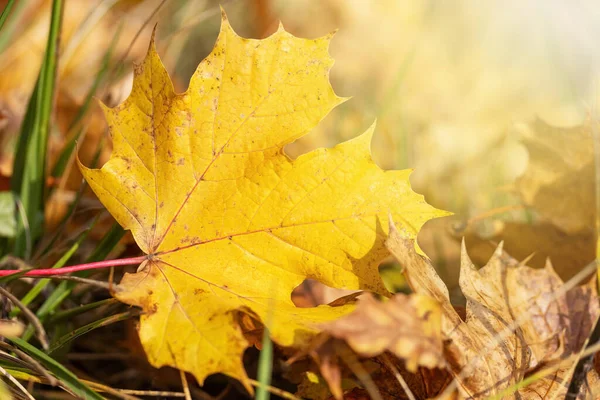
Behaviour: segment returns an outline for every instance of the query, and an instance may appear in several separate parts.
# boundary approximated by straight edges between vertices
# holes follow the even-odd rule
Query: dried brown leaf
[[[323,330],[333,337],[346,341],[353,350],[362,356],[372,357],[388,351],[405,360],[408,370],[415,372],[418,366],[432,368],[444,366],[443,347],[441,332],[441,309],[436,301],[425,295],[414,294],[410,295],[399,293],[387,301],[383,302],[378,301],[370,294],[362,296],[355,311],[348,315],[323,325]]]
[[[562,363],[580,349],[598,315],[598,297],[595,286],[591,284],[566,290],[564,284],[549,265],[544,269],[538,270],[522,265],[502,251],[502,246],[498,247],[486,266],[477,270],[467,254],[464,245],[462,250],[460,286],[467,300],[466,318],[464,322],[450,304],[447,289],[428,259],[416,253],[411,242],[392,226],[387,244],[388,248],[404,267],[408,281],[415,292],[431,296],[441,302],[443,311],[442,330],[448,340],[445,350],[451,373],[455,376],[464,395],[473,398],[483,398],[500,394],[523,380],[529,374],[552,363],[560,365],[552,376],[540,379],[518,393],[525,398],[539,398],[541,392],[545,396],[564,395],[570,364]]]

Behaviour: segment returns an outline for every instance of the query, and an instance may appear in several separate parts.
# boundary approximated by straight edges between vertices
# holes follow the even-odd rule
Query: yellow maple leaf
[[[352,311],[352,306],[296,308],[291,300],[291,291],[308,277],[330,286],[388,294],[377,271],[378,264],[388,253],[384,245],[389,212],[413,238],[426,220],[447,214],[426,204],[422,196],[413,192],[408,181],[410,171],[382,171],[372,160],[369,146],[374,127],[359,137],[329,149],[319,149],[292,160],[282,151],[284,146],[308,132],[343,99],[335,95],[327,77],[333,61],[327,52],[331,35],[313,40],[297,38],[281,29],[265,40],[249,40],[235,34],[223,13],[221,31],[211,54],[198,67],[185,94],[176,94],[152,42],[145,61],[136,68],[133,88],[128,100],[114,109],[104,109],[114,143],[113,157],[99,170],[81,167],[84,176],[101,201],[124,228],[131,230],[140,248],[148,255],[136,274],[126,274],[114,295],[121,301],[144,308],[139,333],[150,362],[157,367],[167,365],[192,372],[201,384],[208,374],[220,372],[239,379],[251,390],[242,362],[242,352],[249,346],[236,319],[241,312],[268,323],[272,339],[283,346],[302,346],[318,330],[317,326]]]

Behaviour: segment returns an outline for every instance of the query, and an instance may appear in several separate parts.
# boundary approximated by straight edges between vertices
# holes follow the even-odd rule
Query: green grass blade
[[[103,397],[81,381],[71,372],[54,359],[25,341],[17,338],[10,339],[10,341],[23,351],[38,361],[60,381],[64,386],[68,388],[81,399],[92,400],[104,400],[104,397]]]
[[[15,0],[9,0],[0,15],[0,29],[1,31],[7,18],[10,13],[11,9],[14,4]]]
[[[6,11],[6,16],[2,25],[6,24],[0,30],[0,55],[9,43],[12,37],[14,32],[20,23],[22,22],[21,17],[26,9],[26,5],[27,1],[19,1],[9,0],[3,12]],[[13,8],[9,3],[15,3],[15,7]]]
[[[51,268],[55,269],[64,267],[66,264],[79,248],[81,244],[96,223],[97,219],[96,218],[86,230],[81,233],[73,245],[62,256]],[[32,302],[51,281],[50,279],[40,279],[36,284],[20,301],[26,306]],[[15,307],[11,316],[14,317],[21,311]]]
[[[117,223],[115,223],[103,238],[94,251],[86,260],[86,262],[92,262],[101,261],[105,259],[123,237],[125,234],[125,230]]]
[[[273,354],[273,345],[270,339],[269,330],[265,326],[262,341],[262,350],[261,350],[258,362],[258,367],[257,380],[260,384],[257,389],[256,394],[256,400],[268,400],[270,397],[270,393],[266,388],[271,385]]]
[[[24,210],[30,225],[30,234],[33,242],[42,235],[43,228],[44,199],[45,179],[45,169],[47,146],[50,127],[50,119],[53,106],[57,69],[59,41],[63,7],[63,0],[53,0],[49,32],[45,55],[37,82],[29,103],[17,149],[11,183],[12,189],[22,202]],[[26,231],[22,221],[17,220],[17,233],[15,238],[13,251],[14,255],[22,258],[29,259],[31,255],[27,245]],[[21,159],[18,155],[25,155]]]
[[[34,256],[36,259],[42,256],[47,254],[53,247],[61,235],[62,232],[73,215],[84,193],[87,184],[83,182],[75,197],[74,201],[71,203],[67,212],[64,216],[59,224],[55,234],[53,236],[44,247],[42,244],[41,244],[37,252]],[[93,159],[91,163],[92,167],[96,166],[103,148],[104,141],[102,140],[97,149]]]
[[[69,319],[86,312],[100,307],[109,305],[118,304],[117,300],[113,298],[109,298],[107,299],[101,300],[83,305],[65,310],[57,312],[50,317],[47,322],[53,324],[51,323],[56,323],[65,319]]]
[[[109,69],[110,62],[122,30],[121,24],[113,37],[110,45],[104,56],[100,67],[95,76],[94,81],[87,94],[82,105],[78,110],[73,120],[70,124],[68,130],[69,133],[77,128],[76,134],[72,136],[68,143],[64,147],[59,156],[52,170],[52,176],[58,178],[62,175],[76,147],[76,142],[84,131],[82,127],[76,128],[80,125],[89,109],[95,94],[106,76]]]
[[[43,322],[50,316],[71,293],[77,284],[76,282],[68,281],[63,281],[53,290],[51,294],[36,312],[37,317]],[[107,233],[91,255],[87,258],[86,262],[100,261],[106,258],[108,255],[124,235],[125,231],[116,222],[108,233]],[[33,336],[34,330],[29,327],[22,336],[23,340],[27,341]],[[77,275],[87,277],[89,271],[83,271]]]
[[[275,307],[273,301],[270,301],[267,315],[264,321],[264,329],[262,341],[262,349],[260,353],[258,363],[257,380],[260,384],[257,388],[255,400],[267,400],[271,397],[268,388],[271,384],[273,356],[273,344],[270,338],[269,328],[272,324],[274,307]],[[275,292],[276,280],[271,280],[271,293]]]
[[[114,323],[126,320],[138,314],[137,310],[130,310],[122,313],[109,316],[98,320],[81,327],[61,337],[52,345],[48,351],[49,355],[68,343],[75,339],[96,329],[110,325]]]
[[[25,159],[27,153],[28,145],[31,135],[28,133],[33,132],[35,123],[36,107],[38,102],[39,82],[39,76],[29,101],[21,128],[21,133],[19,136],[15,152],[13,167],[13,173],[11,179],[11,188],[13,192],[18,193],[22,191],[24,174],[26,166]]]

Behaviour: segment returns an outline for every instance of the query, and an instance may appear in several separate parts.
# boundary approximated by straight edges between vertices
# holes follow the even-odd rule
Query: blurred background
[[[549,255],[562,276],[568,277],[594,258],[593,212],[576,228],[555,223],[534,204],[535,194],[521,186],[532,155],[525,142],[531,137],[544,138],[542,125],[551,130],[569,129],[586,123],[593,108],[599,56],[594,40],[600,32],[600,8],[593,1],[513,0],[495,3],[466,0],[449,3],[436,1],[288,0],[225,0],[221,2],[235,30],[242,36],[260,38],[271,34],[281,19],[286,29],[297,36],[313,38],[338,29],[329,49],[336,61],[330,75],[337,94],[354,97],[331,113],[315,130],[286,149],[292,157],[320,146],[330,146],[359,134],[377,119],[373,156],[382,168],[414,168],[412,186],[434,206],[455,212],[455,217],[430,222],[418,238],[450,284],[455,284],[460,240],[464,236],[472,257],[482,265],[501,239],[510,253],[521,259],[533,254],[532,264],[541,266]],[[210,52],[219,29],[219,3],[211,0],[83,0],[66,2],[60,42],[56,103],[49,143],[48,169],[57,163],[65,146],[76,137],[82,162],[89,163],[101,145],[100,165],[109,158],[111,147],[103,118],[94,100],[80,117],[79,113],[91,94],[112,107],[125,99],[131,88],[133,63],[143,59],[153,27],[157,25],[157,48],[179,91],[184,91],[197,64]],[[14,151],[27,103],[38,74],[47,41],[50,2],[42,0],[17,1],[0,45],[0,169],[5,187],[13,171]],[[55,188],[45,211],[46,226],[51,229],[66,212],[80,186],[81,178],[71,156],[66,162],[66,174],[47,183]],[[102,209],[90,194],[81,202],[89,210]],[[589,154],[576,159],[575,173],[585,166]],[[562,205],[568,221],[570,209],[584,206]],[[566,192],[543,195],[558,201]],[[529,181],[529,189],[541,182],[536,176]],[[582,199],[593,209],[593,198]]]

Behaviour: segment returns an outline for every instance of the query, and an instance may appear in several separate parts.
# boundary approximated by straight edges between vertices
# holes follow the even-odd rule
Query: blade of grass
[[[112,305],[118,303],[116,299],[112,298],[101,300],[66,310],[57,312],[50,317],[47,321],[49,323],[55,323],[63,320],[72,318],[78,315],[97,308],[107,305]]]
[[[104,398],[80,380],[71,372],[55,360],[30,344],[23,340],[18,338],[11,338],[10,341],[23,351],[38,361],[60,381],[64,385],[80,398],[92,400],[104,400]]]
[[[82,379],[79,381],[100,392],[104,392],[125,400],[141,400],[141,399],[132,395],[140,393],[143,395],[154,396],[161,396],[182,397],[177,395],[177,392],[173,392],[147,391],[149,392],[121,389],[115,389],[105,385],[95,382]],[[16,378],[25,381],[40,383],[48,383],[38,376],[33,375],[19,369],[15,369],[5,368]]]
[[[0,285],[0,295],[1,295],[7,298],[17,307],[16,309],[20,310],[29,321],[32,327],[34,328],[38,335],[38,339],[44,349],[48,351],[49,345],[48,338],[45,330],[41,323],[30,309],[19,300],[17,296],[14,295],[9,291]]]
[[[267,388],[271,383],[273,352],[273,345],[270,339],[269,330],[265,326],[262,341],[262,349],[259,356],[257,377],[259,384],[256,393],[256,400],[267,400],[270,398],[270,394]]]
[[[85,39],[94,29],[110,10],[119,0],[104,0],[93,7],[77,27],[74,33],[71,34],[67,43],[65,43],[62,53],[62,57],[65,63],[61,66],[61,70],[70,62],[73,55],[81,46]]]
[[[143,30],[148,24],[158,13],[167,1],[168,0],[162,0],[154,9],[152,13],[148,16],[144,22],[140,27],[131,41],[127,49],[112,70],[107,81],[111,82],[115,77],[120,75],[125,63],[124,62]]]
[[[114,223],[113,225],[97,246],[93,253],[86,259],[86,262],[94,262],[104,260],[114,248],[123,237],[127,233],[123,229],[118,223]]]
[[[123,321],[139,314],[139,310],[133,309],[129,310],[129,311],[113,315],[100,319],[76,329],[73,331],[61,337],[53,343],[48,352],[49,355],[73,340],[96,329],[118,322]]]
[[[273,345],[270,339],[269,328],[272,323],[274,307],[274,302],[270,300],[267,314],[264,325],[264,329],[262,341],[262,348],[259,356],[258,365],[257,378],[260,385],[257,389],[255,400],[268,400],[270,397],[270,393],[267,388],[270,387],[272,375],[273,351]],[[271,280],[271,293],[275,292],[276,281]]]
[[[26,369],[30,367],[25,361],[18,358],[13,355],[0,350],[0,363],[3,367],[12,368],[22,368]],[[11,349],[11,353],[13,353],[12,351]]]
[[[112,57],[117,43],[122,31],[122,25],[121,23],[112,39],[108,49],[104,55],[101,65],[87,94],[82,105],[78,110],[73,120],[69,125],[68,132],[77,131],[65,146],[61,152],[53,168],[51,175],[56,178],[61,177],[64,172],[70,158],[71,158],[76,147],[76,143],[85,129],[79,126],[89,110],[90,106],[95,95],[107,74]]]
[[[17,220],[22,224],[25,240],[24,238],[25,246],[25,254],[31,253],[32,245],[31,231],[28,217],[27,216],[26,211],[19,197],[15,195],[15,200],[17,207]]]
[[[35,398],[22,386],[18,380],[14,378],[11,374],[7,372],[4,368],[0,367],[0,373],[3,375],[17,387],[27,398],[31,400],[35,400]],[[10,396],[9,392],[8,391],[4,386],[0,392],[3,396]]]
[[[56,230],[56,232],[48,242],[48,243],[44,245],[43,240],[40,244],[39,248],[34,257],[38,258],[49,253],[56,243],[61,235],[67,224],[75,213],[75,211],[81,200],[87,184],[83,179],[82,183],[78,191],[74,200],[70,205],[68,211],[62,219]],[[91,164],[94,168],[96,166],[102,150],[104,146],[104,139],[99,144]]]
[[[63,281],[55,288],[49,298],[41,305],[36,314],[43,323],[47,317],[56,310],[56,309],[70,294],[78,282],[67,281]],[[96,248],[92,254],[86,261],[91,262],[102,260],[108,255],[124,235],[125,231],[116,222]],[[33,332],[31,329],[27,329],[22,337],[26,341],[30,339]],[[80,276],[87,276],[89,273],[80,273]]]
[[[48,39],[45,55],[37,82],[29,103],[17,149],[11,182],[11,188],[19,197],[23,204],[24,209],[31,228],[30,233],[33,242],[40,236],[43,230],[43,222],[46,156],[52,109],[53,109],[61,25],[63,10],[63,0],[53,0]],[[31,249],[27,249],[26,232],[21,221],[17,219],[17,232],[14,243],[13,253],[18,257],[29,259]]]
[[[25,352],[18,348],[9,344],[4,342],[0,342],[0,346],[4,351],[9,351],[19,357],[19,359],[27,364],[27,369],[36,373],[43,377],[53,386],[57,385],[57,380],[43,367],[41,363]]]
[[[0,53],[3,51],[9,42],[16,27],[18,22],[20,22],[20,17],[25,9],[26,1],[22,1],[16,2],[13,0],[9,0],[5,8],[6,13],[6,17],[3,23],[9,21],[2,30],[0,26]],[[12,4],[8,4],[9,3],[16,3],[16,7],[12,10]],[[7,19],[9,15],[12,18]]]
[[[271,393],[284,399],[293,400],[302,400],[302,399],[284,390],[271,386],[267,386],[266,389]],[[252,379],[249,379],[249,382],[254,386],[258,388],[263,386],[262,383]]]
[[[2,26],[3,27],[6,20],[7,19],[14,4],[15,0],[9,0],[0,15],[0,30],[2,30]]]
[[[187,380],[185,371],[181,370],[180,371],[180,378],[182,382],[183,391],[185,398],[185,400],[192,400],[192,399]]]
[[[61,258],[50,268],[55,269],[62,268],[69,261],[72,256],[79,248],[81,244],[86,238],[88,234],[97,221],[97,217],[89,227],[84,230],[76,241],[69,250],[65,252]],[[52,280],[46,279],[40,279],[35,285],[20,301],[26,306],[30,304]],[[18,310],[14,310],[12,317],[18,315]]]
[[[113,288],[110,283],[98,280],[69,275],[61,275],[57,273],[52,275],[45,275],[45,278],[54,280],[63,281],[71,281],[103,289],[109,291]]]

